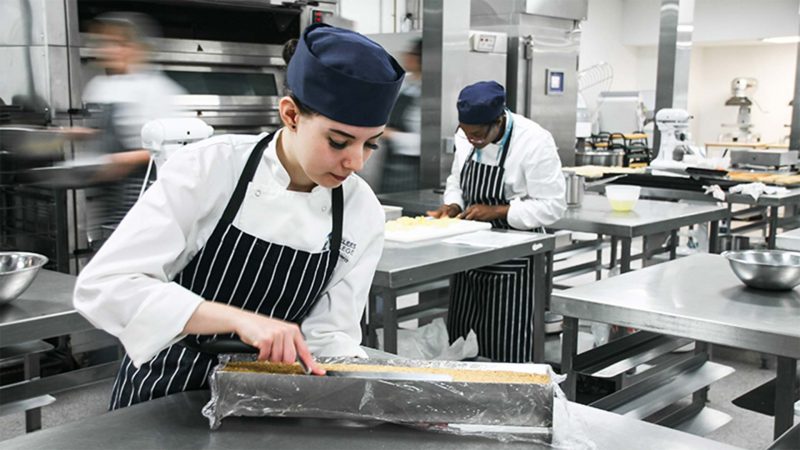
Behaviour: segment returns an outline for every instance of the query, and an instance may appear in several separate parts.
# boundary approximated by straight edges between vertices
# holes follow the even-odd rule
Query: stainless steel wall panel
[[[587,18],[588,4],[588,0],[561,0],[557,1],[547,0],[525,0],[525,13],[529,14],[577,20],[583,20]]]
[[[471,28],[480,30],[504,32],[508,34],[508,49],[506,83],[508,105],[513,111],[531,118],[552,133],[563,165],[574,165],[575,130],[577,95],[577,74],[580,34],[576,21],[525,13],[525,2],[489,2],[485,0],[472,0]],[[564,71],[564,92],[560,95],[546,95],[545,86],[547,69]]]
[[[460,89],[464,86],[470,69],[467,65],[469,26],[469,7],[461,0],[428,0],[423,4],[424,12],[422,79],[422,137],[420,187],[439,187],[442,175],[450,166],[452,155],[445,155],[444,144],[452,136],[458,123],[457,118],[456,102]]]
[[[798,45],[797,52],[794,92],[792,104],[792,110],[790,135],[789,148],[793,150],[800,150],[800,45]]]
[[[52,112],[52,117],[64,117],[70,107],[70,100],[69,89],[70,85],[69,74],[69,57],[68,48],[64,46],[48,46],[46,50],[48,71],[46,75],[49,87],[48,96],[49,102]]]
[[[17,46],[32,45],[41,46],[45,44],[45,33],[46,25],[43,0],[5,0],[0,3],[0,45],[7,46]]]
[[[1,69],[3,81],[0,85],[0,97],[9,105],[15,98],[17,102],[29,102],[33,99],[38,99],[49,104],[49,73],[47,53],[44,46],[27,47],[23,46],[0,46],[0,61],[4,61]]]

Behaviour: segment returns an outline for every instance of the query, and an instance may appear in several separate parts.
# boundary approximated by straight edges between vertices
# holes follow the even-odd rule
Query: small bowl
[[[24,292],[30,285],[38,273],[41,267],[48,263],[48,258],[40,254],[21,252],[0,252],[0,305],[11,302]]]
[[[641,186],[625,185],[607,185],[605,188],[605,193],[613,210],[619,212],[625,212],[633,210],[639,198],[641,189]]]
[[[770,290],[790,290],[800,284],[800,253],[780,250],[742,250],[725,252],[721,255],[727,258],[734,273],[743,283],[752,288]]]

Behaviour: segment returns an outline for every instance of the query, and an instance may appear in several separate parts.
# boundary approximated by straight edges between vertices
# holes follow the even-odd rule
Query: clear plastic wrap
[[[406,380],[389,380],[232,371],[225,369],[227,363],[253,359],[242,355],[222,355],[210,378],[211,400],[203,409],[212,429],[218,428],[224,418],[232,416],[265,416],[368,420],[397,423],[447,433],[482,436],[503,441],[525,441],[549,444],[552,440],[554,396],[558,388],[549,365],[405,360],[370,360],[346,358],[321,358],[319,362],[325,364],[362,364],[421,368],[441,368],[461,370],[500,371],[541,375],[535,383],[506,383]]]

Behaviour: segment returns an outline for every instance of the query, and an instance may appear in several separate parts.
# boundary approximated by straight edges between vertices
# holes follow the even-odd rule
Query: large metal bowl
[[[721,255],[727,258],[733,271],[739,279],[748,286],[759,289],[774,290],[790,290],[800,284],[800,253],[777,250],[743,250],[725,252]]]
[[[36,276],[40,268],[48,262],[48,258],[40,254],[21,252],[0,252],[0,305],[11,302],[27,289]]]

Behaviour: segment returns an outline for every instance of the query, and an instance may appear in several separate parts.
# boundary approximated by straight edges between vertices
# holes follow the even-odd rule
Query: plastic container
[[[613,210],[619,212],[625,212],[633,210],[639,198],[641,189],[640,186],[624,185],[607,185],[605,188],[606,197],[607,197]]]
[[[394,220],[402,216],[403,207],[383,205],[382,206],[385,213],[385,221]]]

